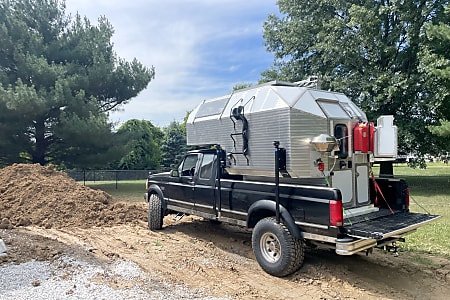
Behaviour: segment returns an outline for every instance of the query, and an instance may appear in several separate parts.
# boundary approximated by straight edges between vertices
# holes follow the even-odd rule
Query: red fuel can
[[[353,132],[353,148],[354,152],[362,153],[366,153],[373,152],[374,148],[374,122],[361,122],[356,125]]]

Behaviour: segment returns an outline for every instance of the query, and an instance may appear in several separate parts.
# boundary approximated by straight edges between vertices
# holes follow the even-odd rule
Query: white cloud
[[[234,85],[241,82],[257,82],[261,72],[269,67],[272,61],[272,55],[265,52],[262,37],[262,25],[269,13],[277,13],[276,1],[242,0],[173,0],[157,1],[131,0],[127,1],[111,0],[66,0],[67,11],[73,14],[78,11],[81,16],[86,16],[93,22],[103,15],[109,20],[115,29],[113,38],[114,48],[119,57],[129,60],[136,58],[146,66],[155,66],[156,78],[150,82],[148,88],[122,107],[123,111],[111,113],[111,120],[123,122],[131,118],[146,119],[158,126],[164,126],[174,120],[182,120],[186,112],[193,109],[203,99],[216,97],[229,93]]]

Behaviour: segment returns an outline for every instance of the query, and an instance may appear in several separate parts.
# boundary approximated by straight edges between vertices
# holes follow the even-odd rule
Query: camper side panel
[[[194,120],[196,121],[193,123],[187,123],[187,145],[196,145],[200,146],[205,145],[211,145],[218,144],[228,151],[231,151],[233,144],[230,135],[233,131],[233,122],[228,118],[226,117],[221,119],[215,118]]]
[[[273,141],[280,141],[280,146],[286,149],[288,154],[290,151],[290,142],[289,113],[290,109],[286,107],[278,109],[262,111],[250,114],[249,114],[247,118],[249,122],[249,148],[250,168],[257,169],[268,170],[269,174],[273,176],[274,164],[274,148]]]
[[[310,140],[315,136],[325,133],[329,133],[329,127],[327,119],[298,110],[292,108],[290,118],[291,150],[288,154],[287,164],[288,170],[291,174],[292,177],[317,177],[317,167],[314,166],[314,160],[322,156],[319,153],[313,150],[310,144]],[[327,159],[323,161],[327,164]]]

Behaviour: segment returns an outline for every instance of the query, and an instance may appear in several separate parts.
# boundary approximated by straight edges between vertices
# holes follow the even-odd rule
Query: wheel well
[[[267,217],[273,216],[275,215],[273,211],[268,209],[261,209],[252,213],[248,220],[248,228],[254,228],[254,227],[258,221]]]
[[[254,228],[257,223],[262,219],[267,217],[271,217],[276,215],[275,206],[275,202],[268,200],[261,200],[254,203],[249,209],[249,213],[247,221],[247,228]],[[298,238],[303,238],[303,235],[290,214],[284,207],[280,205],[280,217],[293,235]]]
[[[149,199],[151,195],[156,194],[154,195],[158,195],[161,200],[162,204],[162,207],[165,212],[167,211],[167,202],[166,202],[163,194],[161,190],[158,186],[150,186],[148,190],[147,189],[148,199]]]

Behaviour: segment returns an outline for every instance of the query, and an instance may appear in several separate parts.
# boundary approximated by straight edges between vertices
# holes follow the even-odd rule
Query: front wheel
[[[268,217],[259,221],[254,228],[252,235],[252,247],[257,261],[263,270],[274,276],[280,277],[284,277],[298,270],[302,265],[304,258],[304,244],[302,240],[293,236],[288,229],[282,222],[277,223],[275,217]]]
[[[163,216],[162,201],[159,195],[157,194],[151,194],[149,198],[148,215],[148,228],[151,230],[158,230],[162,229],[163,221]]]

